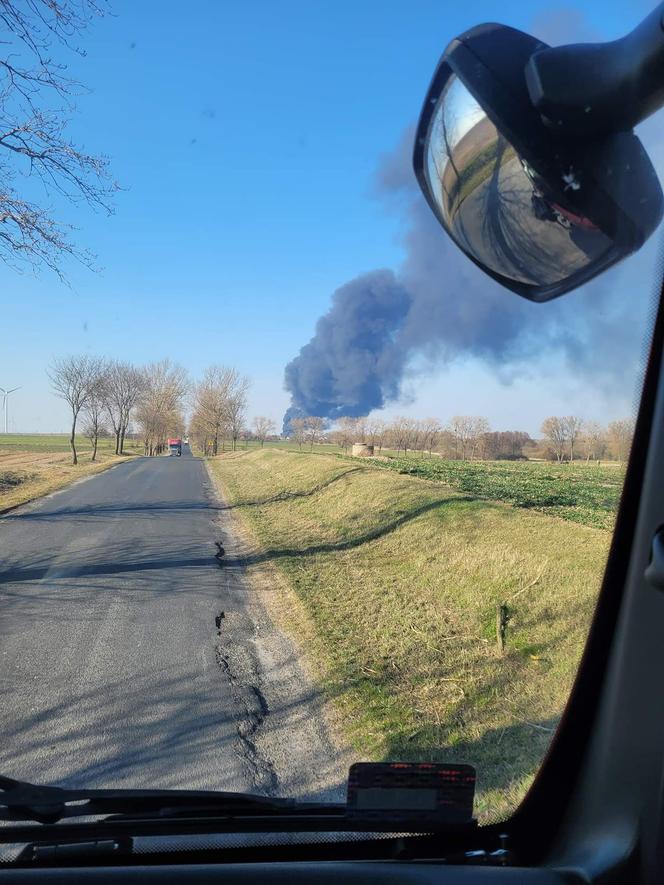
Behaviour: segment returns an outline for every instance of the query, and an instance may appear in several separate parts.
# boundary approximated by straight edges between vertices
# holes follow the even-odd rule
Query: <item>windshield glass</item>
[[[411,164],[415,120],[440,53],[455,35],[497,14],[488,3],[238,3],[104,0],[6,0],[0,19],[0,273],[3,342],[0,399],[0,645],[1,651],[0,772],[12,778],[71,787],[199,788],[343,802],[351,763],[384,760],[468,763],[477,769],[476,813],[482,822],[510,815],[535,777],[569,695],[600,587],[622,489],[652,322],[658,239],[583,288],[548,304],[533,304],[504,289],[474,266],[441,229],[417,187]],[[499,140],[459,83],[464,122],[433,116],[440,208],[457,243],[483,251],[490,266],[521,281],[554,281],[604,251],[604,235],[548,196],[530,166]],[[627,1],[599,9],[589,0],[564,9],[540,1],[502,5],[501,20],[552,44],[618,38],[639,18]],[[496,229],[468,226],[471,204],[488,200],[492,174],[514,179],[496,250]],[[659,172],[663,165],[661,115],[637,131]],[[519,225],[527,225],[531,253],[521,249]]]

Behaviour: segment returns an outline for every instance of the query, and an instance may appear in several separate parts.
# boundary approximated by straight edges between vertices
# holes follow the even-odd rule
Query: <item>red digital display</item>
[[[378,819],[383,818],[397,819],[401,817],[411,820],[420,818],[460,824],[472,822],[476,774],[472,766],[463,764],[394,762],[390,763],[357,763],[351,766],[348,780],[347,813],[354,817]]]

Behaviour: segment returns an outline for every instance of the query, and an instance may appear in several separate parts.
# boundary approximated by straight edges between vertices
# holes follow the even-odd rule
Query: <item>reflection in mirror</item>
[[[484,267],[520,283],[538,286],[546,286],[565,280],[606,254],[611,247],[611,240],[587,219],[573,212],[551,193],[546,184],[500,133],[456,75],[452,75],[439,101],[431,123],[426,150],[426,167],[429,188],[447,230],[460,246]]]

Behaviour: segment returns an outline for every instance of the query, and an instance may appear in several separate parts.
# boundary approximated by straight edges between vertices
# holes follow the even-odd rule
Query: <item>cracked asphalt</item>
[[[213,488],[204,463],[185,449],[182,457],[137,458],[0,518],[0,772],[19,779],[81,787],[112,786],[238,790],[318,798],[341,798],[344,763],[328,735],[319,698],[307,678],[289,641],[274,627],[248,582],[241,561],[241,549],[228,514]],[[224,568],[215,557],[219,540],[236,565]]]

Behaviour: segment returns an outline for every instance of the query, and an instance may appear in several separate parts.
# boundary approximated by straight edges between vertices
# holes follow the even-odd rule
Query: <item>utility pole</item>
[[[12,389],[5,389],[0,386],[0,392],[2,393],[4,402],[4,433],[7,434],[8,432],[8,399],[10,394],[20,389],[20,386]]]

